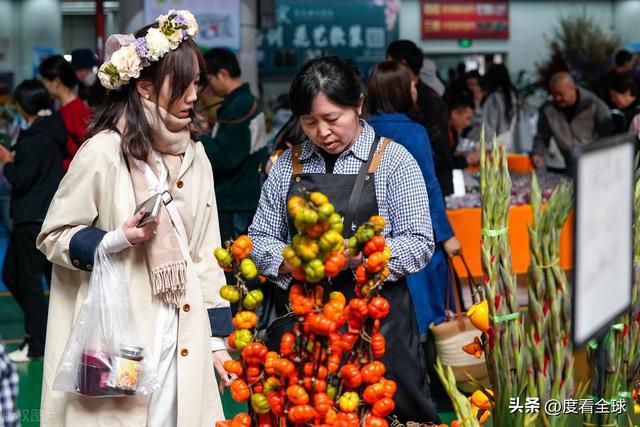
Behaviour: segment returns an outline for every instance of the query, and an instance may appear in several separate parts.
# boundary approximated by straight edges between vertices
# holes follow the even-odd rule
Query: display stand
[[[595,143],[574,149],[572,163],[575,181],[574,264],[572,287],[572,331],[574,347],[578,348],[593,339],[597,339],[597,367],[598,377],[591,391],[598,398],[604,398],[606,359],[605,341],[610,329],[616,318],[629,309],[631,302],[632,270],[632,252],[633,191],[634,187],[633,168],[635,135],[625,134],[603,139]]]

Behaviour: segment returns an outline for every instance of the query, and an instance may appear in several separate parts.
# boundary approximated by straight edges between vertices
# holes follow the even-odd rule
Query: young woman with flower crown
[[[89,137],[75,157],[52,202],[37,242],[39,248],[54,264],[50,301],[48,337],[45,351],[41,425],[142,426],[211,426],[224,416],[214,374],[214,367],[226,385],[230,379],[221,366],[228,357],[223,338],[232,331],[229,305],[218,294],[226,279],[211,254],[220,242],[212,171],[202,146],[190,139],[190,126],[198,87],[205,75],[203,60],[192,38],[197,33],[197,23],[189,11],[172,11],[130,36],[111,36],[107,42],[107,61],[100,68],[99,79],[110,92],[89,128]],[[160,389],[149,396],[95,399],[51,390],[56,370],[71,331],[74,319],[87,293],[94,251],[99,245],[119,259],[125,272],[137,328],[159,377]],[[132,214],[137,206],[153,194],[164,194],[158,221],[136,227],[143,214]]]

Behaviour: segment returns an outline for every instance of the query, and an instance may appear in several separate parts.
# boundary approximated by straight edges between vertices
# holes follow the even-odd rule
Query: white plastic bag
[[[95,253],[94,264],[87,296],[79,312],[56,373],[53,390],[75,393],[92,397],[111,397],[149,394],[159,389],[157,376],[152,367],[150,354],[144,347],[138,335],[128,291],[119,261],[116,257],[108,254],[99,246]]]

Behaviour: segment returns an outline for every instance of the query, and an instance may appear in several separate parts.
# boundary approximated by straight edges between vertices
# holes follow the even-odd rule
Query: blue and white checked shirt
[[[393,281],[422,269],[429,262],[434,250],[434,239],[429,210],[427,190],[419,166],[407,150],[399,144],[390,143],[385,150],[375,176],[375,190],[380,214],[388,221],[383,233],[392,252],[392,258],[389,264],[391,274],[389,280]],[[283,261],[282,250],[290,241],[287,219],[287,197],[292,173],[291,150],[287,150],[274,165],[263,187],[257,211],[249,230],[249,234],[253,241],[252,258],[260,270],[284,289],[288,287],[290,276],[278,276],[278,270]],[[363,130],[353,145],[339,156],[334,167],[334,174],[357,174],[362,164],[366,162],[375,136],[373,128],[361,119]],[[308,139],[302,146],[300,157],[304,173],[326,173],[325,163],[316,145]]]
[[[16,402],[17,402],[19,382],[19,377],[16,368],[10,360],[1,341],[0,343],[0,427],[12,427],[20,425],[20,417]]]

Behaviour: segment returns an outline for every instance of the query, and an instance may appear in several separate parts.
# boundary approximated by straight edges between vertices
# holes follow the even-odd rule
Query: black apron
[[[381,295],[389,301],[391,307],[388,316],[381,321],[381,332],[386,340],[386,354],[381,360],[387,368],[386,377],[397,382],[397,391],[394,397],[396,408],[393,414],[397,416],[400,422],[414,421],[425,423],[429,421],[436,423],[440,422],[434,403],[431,399],[428,384],[426,380],[426,365],[410,294],[404,277],[396,282],[387,282],[381,290]],[[293,171],[287,200],[293,195],[300,194],[302,190],[311,191],[319,191],[326,195],[334,206],[337,212],[345,213],[345,236],[349,237],[355,232],[356,226],[367,221],[371,215],[378,215],[378,205],[374,185],[376,169],[386,145],[375,143],[381,139],[376,135],[367,162],[362,165],[359,175],[346,175],[314,173],[303,173],[299,159],[300,145],[292,150]],[[280,338],[284,332],[291,331],[296,316],[291,313],[276,320],[267,328],[266,343],[271,350],[279,351]],[[353,274],[348,268],[332,280],[333,289],[342,292],[348,301],[354,297],[354,285]],[[365,177],[357,206],[349,212],[348,208],[356,180],[358,176]],[[281,308],[287,305],[286,291],[281,291],[279,299]],[[290,219],[289,230],[291,237],[297,233]]]

